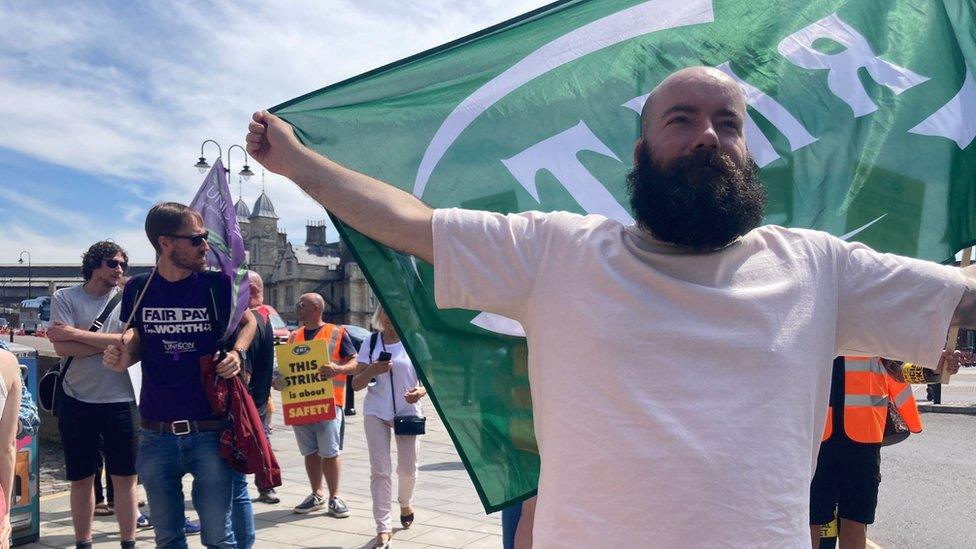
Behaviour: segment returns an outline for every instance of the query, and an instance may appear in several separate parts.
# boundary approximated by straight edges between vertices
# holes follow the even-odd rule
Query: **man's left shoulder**
[[[210,284],[225,284],[229,285],[231,281],[230,277],[221,271],[213,270],[207,270],[200,273],[200,276]]]
[[[785,250],[815,252],[826,252],[843,241],[825,231],[799,228],[789,228],[777,225],[764,225],[752,230],[743,237],[744,242],[753,246],[759,245],[771,248],[779,248]]]

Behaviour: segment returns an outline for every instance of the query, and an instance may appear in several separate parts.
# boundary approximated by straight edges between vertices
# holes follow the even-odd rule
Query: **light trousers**
[[[410,506],[416,481],[419,446],[419,436],[393,436],[393,421],[385,421],[373,415],[365,415],[364,420],[364,428],[369,454],[371,468],[370,485],[373,514],[376,523],[377,533],[392,533],[391,515],[392,493],[392,480],[391,437],[396,440],[397,455],[398,502],[401,507]]]

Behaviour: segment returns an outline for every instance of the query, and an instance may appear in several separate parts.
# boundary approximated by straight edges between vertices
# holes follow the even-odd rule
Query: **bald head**
[[[655,115],[661,116],[662,108],[655,109],[655,105],[660,105],[660,98],[680,97],[689,90],[707,89],[711,92],[717,91],[722,94],[728,93],[733,98],[739,113],[744,116],[746,110],[744,97],[738,84],[727,74],[713,67],[696,66],[678,70],[667,77],[652,90],[642,109],[641,116],[641,136],[647,135],[648,125]]]
[[[322,324],[322,315],[325,305],[324,299],[318,293],[306,293],[301,295],[296,306],[298,319],[307,327],[315,327]]]
[[[263,304],[264,289],[263,285],[263,281],[260,275],[256,271],[250,270],[247,272],[249,284],[249,308],[255,308]]]
[[[730,77],[717,69],[709,67],[690,67],[671,74],[652,91],[642,110],[641,119],[641,133],[634,150],[635,163],[643,148],[651,159],[663,167],[702,148],[713,149],[728,156],[740,167],[745,165],[747,152],[743,128],[746,114],[746,104],[739,85]]]
[[[259,273],[252,270],[248,270],[247,272],[249,283],[253,286],[257,286],[263,289],[263,280]]]

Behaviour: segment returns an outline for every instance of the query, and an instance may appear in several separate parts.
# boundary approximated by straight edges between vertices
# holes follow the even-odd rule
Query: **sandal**
[[[407,515],[401,514],[400,519],[401,524],[404,529],[409,529],[413,522],[415,517],[413,512]]]
[[[95,516],[110,516],[114,514],[114,510],[111,509],[105,502],[101,503],[95,504],[94,513]]]

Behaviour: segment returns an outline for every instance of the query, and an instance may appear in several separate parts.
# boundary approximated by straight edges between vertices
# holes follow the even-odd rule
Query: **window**
[[[277,308],[283,306],[279,303],[278,298],[278,290],[277,288],[273,288],[271,292],[271,294],[273,306]]]
[[[285,287],[285,306],[290,307],[295,305],[294,291],[293,287],[290,285]]]
[[[253,264],[260,262],[259,243],[256,241],[252,243],[250,258],[250,263]]]
[[[286,274],[288,275],[292,275],[293,273],[293,264],[291,260],[287,260],[289,261],[286,261]]]

